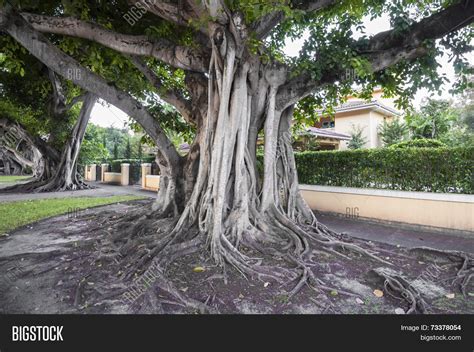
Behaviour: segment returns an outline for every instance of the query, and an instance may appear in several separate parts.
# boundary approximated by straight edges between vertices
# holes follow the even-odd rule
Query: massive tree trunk
[[[83,182],[77,170],[77,163],[81,145],[91,113],[97,98],[92,94],[88,93],[84,99],[80,114],[70,135],[63,147],[60,154],[39,138],[30,138],[31,141],[41,154],[41,161],[42,169],[31,182],[17,185],[3,189],[2,192],[47,192],[73,190],[88,188],[89,186]]]
[[[0,120],[0,160],[3,160],[4,172],[7,175],[11,174],[16,175],[30,175],[33,177],[40,175],[43,168],[43,163],[41,159],[41,154],[34,142],[34,138],[30,136],[23,126],[4,118]],[[13,173],[11,170],[13,167]]]
[[[161,265],[165,265],[167,256],[174,257],[173,251],[177,248],[188,253],[200,243],[207,245],[214,261],[222,267],[229,263],[243,274],[267,279],[272,278],[280,281],[300,278],[294,293],[310,278],[311,274],[305,263],[305,256],[311,252],[309,240],[332,252],[341,247],[380,260],[357,246],[340,242],[339,235],[320,225],[300,194],[290,132],[293,110],[292,105],[278,111],[276,100],[278,90],[287,80],[288,73],[283,66],[276,64],[263,64],[259,57],[250,53],[242,43],[245,33],[243,29],[216,25],[211,29],[212,54],[209,71],[206,110],[201,116],[197,135],[182,172],[177,174],[176,179],[169,177],[162,186],[157,202],[161,204],[165,196],[179,183],[192,184],[192,192],[174,201],[182,211],[172,233],[167,236],[166,246],[158,246],[156,261]],[[241,250],[245,247],[285,259],[295,267],[295,271],[267,266],[246,256]],[[259,131],[264,131],[264,143],[263,174],[258,173],[256,148]],[[198,235],[189,237],[196,226]]]
[[[77,165],[80,149],[91,114],[93,108],[98,98],[89,92],[84,99],[80,114],[74,127],[62,150],[59,162],[54,168],[53,173],[43,181],[45,184],[34,190],[40,192],[74,190],[88,188],[81,178],[77,170]]]

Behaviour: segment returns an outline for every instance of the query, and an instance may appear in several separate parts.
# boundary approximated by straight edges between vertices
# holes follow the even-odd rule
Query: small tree
[[[117,160],[118,158],[118,145],[116,144],[114,144],[113,154],[114,160]]]
[[[138,142],[137,157],[140,161],[141,163],[143,156],[143,150],[142,146],[141,139],[139,139]]]
[[[379,130],[379,134],[384,145],[385,146],[390,146],[394,144],[402,142],[407,137],[408,131],[408,126],[403,122],[398,119],[394,119],[393,121],[387,123],[385,119]]]
[[[353,125],[351,135],[352,139],[350,140],[348,144],[348,148],[354,150],[363,148],[367,142],[367,140],[363,135],[363,130],[365,129],[358,126],[357,127]]]
[[[458,118],[458,114],[456,110],[452,105],[450,101],[442,100],[428,99],[421,107],[419,111],[409,112],[406,117],[406,120],[413,138],[421,138],[438,139],[448,132]]]
[[[128,138],[126,144],[125,151],[124,155],[125,159],[131,159],[132,151],[131,152],[130,138]]]

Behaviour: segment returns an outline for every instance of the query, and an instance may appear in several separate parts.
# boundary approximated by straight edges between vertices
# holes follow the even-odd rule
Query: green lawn
[[[89,197],[44,199],[23,201],[5,202],[0,202],[0,235],[12,230],[18,227],[38,221],[42,219],[58,215],[69,213],[73,214],[80,210],[98,206],[127,201],[143,199],[145,197],[135,196],[115,196],[111,197],[105,197],[99,198]]]
[[[13,183],[31,178],[31,176],[0,176],[0,183]]]

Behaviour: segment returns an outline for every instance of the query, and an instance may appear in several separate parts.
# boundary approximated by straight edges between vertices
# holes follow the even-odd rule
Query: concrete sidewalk
[[[318,220],[333,230],[346,233],[353,237],[405,247],[409,248],[426,246],[442,250],[457,250],[472,253],[474,253],[474,232],[471,237],[458,235],[450,233],[432,232],[413,229],[413,230],[380,224],[372,222],[322,213],[316,213]]]
[[[133,195],[142,196],[150,198],[155,198],[157,193],[153,191],[149,191],[141,189],[140,186],[120,186],[105,184],[98,182],[89,182],[87,183],[98,188],[93,189],[74,191],[42,193],[29,193],[7,194],[2,194],[0,189],[0,202],[6,202],[28,200],[58,198],[85,197],[107,197],[119,195]]]
[[[344,232],[353,237],[396,245],[410,248],[424,246],[445,250],[459,250],[467,252],[474,253],[474,233],[469,237],[446,233],[438,233],[426,231],[403,229],[392,226],[365,221],[358,219],[341,217],[333,215],[316,213],[318,220],[332,229],[338,232]],[[156,197],[156,192],[150,191],[142,190],[139,185],[133,186],[122,186],[105,184],[98,182],[88,182],[98,188],[89,190],[66,192],[45,193],[33,194],[1,194],[0,188],[0,202],[6,202],[23,200],[57,198],[84,197],[106,197],[118,195],[135,195],[147,197],[152,199]]]

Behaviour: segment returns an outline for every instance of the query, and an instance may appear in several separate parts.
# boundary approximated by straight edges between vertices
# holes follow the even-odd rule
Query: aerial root
[[[386,292],[391,296],[395,298],[404,300],[408,302],[410,306],[406,314],[419,313],[427,313],[427,305],[421,295],[419,291],[415,288],[405,279],[393,271],[389,269],[385,268],[377,268],[372,270],[376,275],[384,280],[384,287]]]

